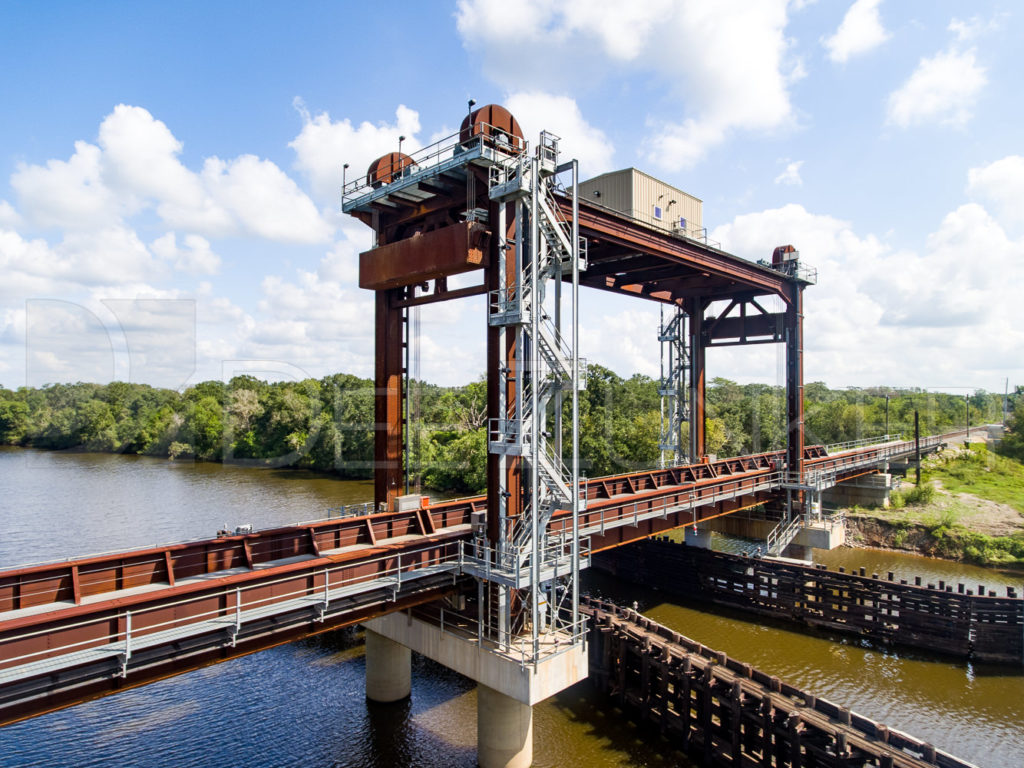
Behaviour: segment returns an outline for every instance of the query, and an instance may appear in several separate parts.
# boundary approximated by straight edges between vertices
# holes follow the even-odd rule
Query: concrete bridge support
[[[481,768],[527,768],[533,763],[532,706],[588,676],[588,661],[585,643],[570,644],[568,636],[557,633],[544,636],[543,642],[550,652],[532,663],[521,664],[521,654],[530,652],[529,646],[517,641],[506,647],[465,634],[448,631],[438,624],[410,613],[396,612],[364,622],[367,629],[367,697],[376,701],[386,700],[371,694],[371,672],[382,679],[379,693],[374,682],[375,693],[393,695],[399,691],[398,680],[404,670],[405,696],[409,690],[409,648],[475,681],[478,685],[478,761]],[[395,645],[403,650],[404,656],[395,651]]]
[[[396,702],[409,697],[411,690],[411,652],[409,648],[391,640],[367,628],[365,633],[366,653],[366,699],[380,703]]]
[[[532,707],[481,683],[477,689],[477,713],[478,761],[481,768],[529,768],[533,761],[533,728]]]
[[[822,500],[827,505],[836,507],[863,506],[876,506],[885,508],[889,507],[889,499],[892,488],[892,475],[888,473],[865,475],[840,483],[833,487],[822,492]]]

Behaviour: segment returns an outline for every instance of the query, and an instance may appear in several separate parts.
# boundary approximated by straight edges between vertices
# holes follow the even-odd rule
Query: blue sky
[[[406,135],[406,147],[422,146],[458,127],[468,98],[510,106],[531,138],[545,127],[560,135],[585,176],[634,165],[703,199],[705,225],[726,250],[754,260],[791,241],[821,277],[806,293],[806,378],[840,386],[1001,387],[1024,382],[1024,154],[1019,73],[1024,71],[1024,21],[1018,5],[1004,2],[873,1],[651,2],[633,4],[596,0],[429,3],[37,3],[0,0],[0,347],[0,384],[8,387],[57,381],[128,379],[173,387],[244,372],[279,378],[372,372],[371,296],[356,287],[356,255],[370,244],[367,229],[337,211],[342,162],[358,172]],[[622,374],[657,374],[656,310],[640,303],[591,294],[583,298],[583,355]],[[483,373],[484,308],[477,300],[423,310],[422,376],[442,384],[464,383]],[[762,347],[713,353],[709,373],[744,381],[778,381],[778,350]]]

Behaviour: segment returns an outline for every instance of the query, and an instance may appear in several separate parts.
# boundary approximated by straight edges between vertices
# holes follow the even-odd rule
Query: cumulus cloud
[[[994,390],[1005,375],[1024,376],[1024,340],[1017,287],[1024,281],[1024,241],[1013,240],[981,206],[967,203],[946,215],[918,251],[896,250],[875,236],[857,234],[850,223],[794,205],[740,216],[711,233],[725,249],[751,259],[766,258],[772,247],[789,241],[798,247],[802,260],[818,268],[819,282],[806,290],[805,309],[806,380],[825,380],[834,385],[913,384],[926,387],[961,379],[965,370],[971,371],[977,384]],[[850,349],[864,350],[864,354],[850,355]]]
[[[971,41],[985,34],[999,30],[1002,22],[1007,14],[1003,13],[986,20],[976,16],[966,21],[953,17],[947,29],[954,33],[958,41],[963,42]]]
[[[960,128],[964,127],[971,117],[974,105],[982,88],[987,84],[986,69],[977,62],[974,49],[963,51],[952,48],[929,58],[922,58],[914,72],[898,89],[890,94],[888,101],[887,121],[903,129],[928,122],[938,122]]]
[[[44,165],[20,165],[10,180],[17,193],[21,214],[37,226],[80,231],[120,225],[128,217],[150,206],[167,225],[210,236],[248,236],[293,243],[316,243],[328,241],[333,228],[320,215],[315,205],[284,172],[271,162],[247,154],[228,160],[208,157],[199,173],[185,167],[178,157],[183,147],[166,125],[143,108],[121,104],[100,124],[98,145],[79,140],[69,161],[51,160]]]
[[[803,73],[801,65],[790,56],[790,43],[784,32],[788,20],[786,0],[769,0],[754,4],[731,0],[715,3],[674,3],[667,0],[646,3],[592,2],[588,0],[521,0],[511,3],[495,0],[459,0],[456,13],[457,28],[467,49],[480,57],[486,73],[510,92],[583,92],[601,87],[608,79],[626,74],[644,76],[679,112],[669,119],[648,119],[644,155],[659,168],[674,170],[691,166],[736,131],[770,131],[791,125],[795,119],[788,86]]]
[[[396,109],[394,124],[362,122],[356,127],[347,118],[334,122],[326,111],[312,116],[299,98],[294,105],[302,117],[303,126],[298,136],[289,145],[296,153],[295,167],[308,178],[313,192],[322,205],[337,207],[342,183],[342,170],[345,163],[349,164],[347,177],[350,181],[365,175],[367,167],[376,158],[388,152],[397,150],[400,136],[404,136],[403,152],[410,153],[421,147],[416,134],[421,130],[418,112],[401,105]]]
[[[851,57],[865,53],[879,46],[891,37],[882,24],[879,12],[880,0],[857,0],[848,10],[836,32],[831,36],[823,39],[822,44],[828,51],[829,58],[836,63],[844,63]]]
[[[968,178],[968,189],[971,193],[990,200],[995,206],[997,212],[1006,224],[1010,224],[1024,222],[1024,208],[1021,201],[1024,201],[1024,157],[1017,155],[1011,155],[982,167],[969,169]]]
[[[520,123],[528,140],[534,141],[541,130],[547,130],[561,138],[559,146],[561,158],[578,158],[583,177],[595,176],[614,169],[614,147],[604,132],[588,123],[584,118],[575,100],[567,96],[559,96],[541,92],[520,92],[509,95],[504,102]]]
[[[66,161],[51,159],[44,166],[20,164],[9,180],[19,198],[19,206],[25,217],[38,226],[71,229],[90,229],[119,223],[131,202],[119,199],[103,180],[102,149],[83,141],[77,141],[73,155]]]
[[[782,173],[775,177],[774,182],[776,184],[799,186],[803,183],[800,173],[800,169],[804,161],[796,161],[788,162]]]
[[[21,224],[21,217],[10,203],[5,200],[0,200],[0,227],[16,227]]]
[[[198,235],[191,234],[184,237],[182,246],[179,247],[175,233],[169,232],[154,241],[151,246],[153,253],[159,258],[171,264],[177,269],[190,274],[202,274],[213,275],[219,271],[221,264],[221,258],[212,251],[209,241]]]

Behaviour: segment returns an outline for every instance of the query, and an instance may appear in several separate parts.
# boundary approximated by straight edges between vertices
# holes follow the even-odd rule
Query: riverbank
[[[890,508],[855,508],[847,509],[848,543],[852,546],[889,549],[1001,568],[1024,569],[1024,467],[1021,463],[989,452],[983,443],[948,450],[922,463],[922,485],[917,489],[910,480],[899,481],[893,492]]]

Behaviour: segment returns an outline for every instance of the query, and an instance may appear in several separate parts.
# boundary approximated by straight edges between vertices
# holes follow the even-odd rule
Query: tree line
[[[367,478],[373,473],[373,381],[346,374],[335,374],[319,379],[271,383],[249,376],[199,383],[181,392],[125,382],[57,384],[36,388],[0,389],[0,444],[52,449],[126,453],[266,466],[289,466],[333,473],[346,478]],[[966,424],[968,406],[974,425],[1001,420],[1002,396],[979,391],[967,396],[886,388],[830,390],[820,382],[805,386],[805,426],[808,444],[832,444],[884,434],[888,399],[888,433],[912,436],[915,410],[920,414],[922,435],[940,432]],[[487,430],[486,385],[482,379],[462,387],[444,387],[413,381],[408,402],[414,423],[409,436],[411,473],[429,489],[473,493],[485,487]],[[658,464],[661,415],[657,380],[639,374],[626,379],[599,365],[590,364],[579,404],[581,469],[590,477],[653,467]],[[707,384],[707,452],[727,456],[782,449],[786,441],[785,392],[781,387],[715,378]],[[1017,411],[1018,421],[1024,421],[1024,404]]]

